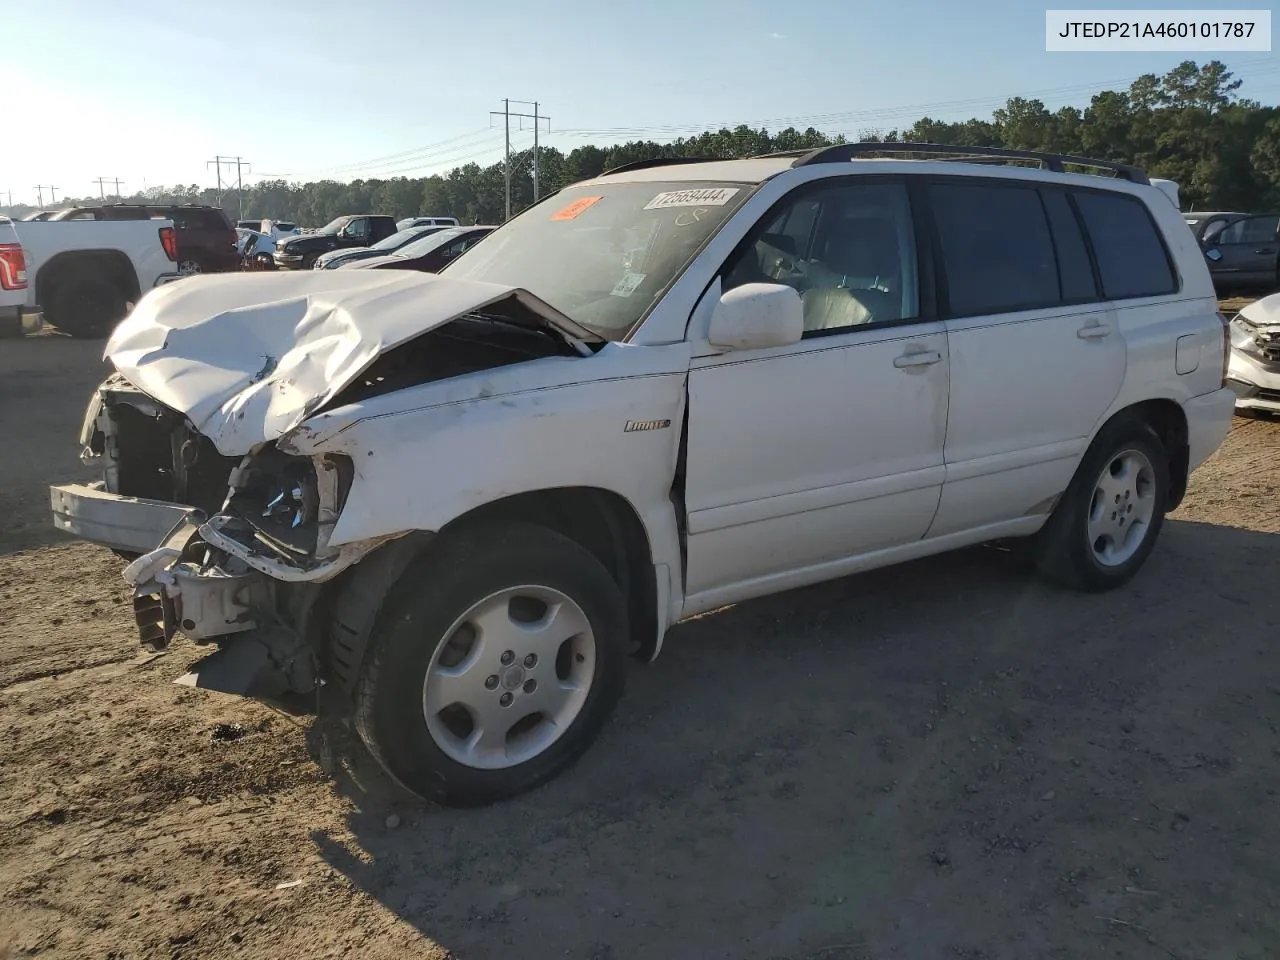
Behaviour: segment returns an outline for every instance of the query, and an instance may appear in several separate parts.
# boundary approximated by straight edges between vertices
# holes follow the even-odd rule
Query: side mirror
[[[709,321],[708,340],[713,345],[730,349],[757,349],[789,345],[800,341],[804,330],[803,307],[799,294],[789,286],[764,283],[749,283],[731,289],[722,295]]]

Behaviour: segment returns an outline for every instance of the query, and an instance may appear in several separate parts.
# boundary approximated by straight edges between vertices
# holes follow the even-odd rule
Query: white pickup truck
[[[74,337],[93,337],[106,335],[145,291],[180,277],[176,268],[176,238],[171,220],[124,221],[14,221],[0,217],[0,336],[21,334],[25,316],[42,312],[46,320]]]

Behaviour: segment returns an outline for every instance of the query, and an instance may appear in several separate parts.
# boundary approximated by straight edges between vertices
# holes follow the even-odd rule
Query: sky
[[[567,150],[581,144],[668,138],[741,123],[775,129],[812,126],[832,134],[906,126],[925,115],[945,121],[987,116],[1010,96],[1040,97],[1048,107],[1086,103],[1098,89],[1122,88],[1143,72],[1163,73],[1183,59],[1221,59],[1245,81],[1241,95],[1270,104],[1280,102],[1280,56],[1276,52],[1216,54],[1046,53],[1044,5],[1018,0],[649,0],[642,3],[560,0],[453,3],[412,0],[286,0],[217,6],[185,0],[0,0],[0,66],[9,105],[0,124],[0,201],[35,203],[37,184],[57,186],[57,197],[97,194],[96,177],[120,178],[123,193],[163,184],[215,184],[214,156],[242,156],[247,183],[268,175],[300,180],[429,175],[468,162],[493,163],[503,156],[502,99],[536,100],[550,120],[541,142]],[[1269,3],[1162,2],[1163,8],[1236,9]],[[513,150],[532,145],[531,123],[511,121]],[[1089,0],[1089,9],[1134,7]]]

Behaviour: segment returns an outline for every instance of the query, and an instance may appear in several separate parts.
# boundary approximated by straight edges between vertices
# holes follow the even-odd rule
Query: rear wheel
[[[1049,521],[1035,540],[1036,565],[1049,578],[1077,590],[1100,591],[1115,588],[1130,580],[1150,555],[1162,525],[1170,488],[1168,453],[1152,428],[1140,420],[1120,420],[1104,428],[1095,439]]]
[[[79,338],[105,337],[126,314],[128,305],[125,295],[111,281],[95,276],[74,276],[55,286],[49,303],[44,309],[46,319],[67,334]]]
[[[555,532],[529,523],[444,535],[426,556],[407,570],[386,601],[357,695],[356,725],[367,746],[392,776],[420,796],[456,806],[478,805],[516,796],[562,771],[586,751],[615,707],[624,686],[628,645],[626,607],[615,581],[590,551]]]

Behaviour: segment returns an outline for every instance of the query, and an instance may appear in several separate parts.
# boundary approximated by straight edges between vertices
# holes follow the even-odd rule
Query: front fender
[[[352,485],[329,543],[335,546],[412,531],[435,531],[476,508],[513,495],[563,487],[593,487],[613,492],[630,503],[646,528],[655,561],[680,569],[678,534],[671,496],[686,397],[687,349],[661,349],[668,361],[642,374],[524,390],[379,415],[356,421],[329,435],[308,437],[304,426],[288,445],[307,452],[346,454],[355,466]]]

